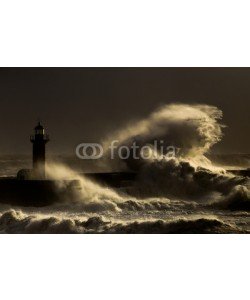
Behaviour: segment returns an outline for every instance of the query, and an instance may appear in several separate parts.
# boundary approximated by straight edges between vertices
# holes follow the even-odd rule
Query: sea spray
[[[62,164],[57,164],[49,163],[46,168],[48,177],[55,180],[58,180],[58,187],[60,190],[60,185],[64,185],[64,180],[77,180],[80,184],[80,189],[76,192],[74,197],[70,199],[67,199],[67,205],[76,205],[80,208],[87,211],[93,211],[112,210],[119,211],[120,209],[116,204],[124,200],[120,195],[110,188],[104,187],[96,183],[82,175],[77,174],[77,172]]]

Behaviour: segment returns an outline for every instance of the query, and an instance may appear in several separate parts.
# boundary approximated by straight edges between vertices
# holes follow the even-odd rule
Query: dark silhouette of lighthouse
[[[44,128],[39,121],[38,124],[34,129],[34,135],[30,136],[30,140],[33,144],[33,172],[35,179],[44,179],[46,178],[45,165],[45,153],[46,155],[45,146],[46,144],[49,140],[49,136],[45,134],[45,132]]]

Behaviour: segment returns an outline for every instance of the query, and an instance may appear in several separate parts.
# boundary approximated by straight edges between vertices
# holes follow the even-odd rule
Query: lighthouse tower
[[[49,140],[49,136],[45,134],[45,132],[44,128],[39,121],[38,124],[34,129],[34,135],[33,135],[29,138],[33,145],[33,172],[35,179],[44,179],[46,178],[45,167],[45,146],[46,144]]]

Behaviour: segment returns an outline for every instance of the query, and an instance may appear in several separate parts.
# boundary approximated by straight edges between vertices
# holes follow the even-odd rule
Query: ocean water
[[[0,204],[0,233],[7,233],[246,233],[250,233],[249,178],[244,178],[218,174],[202,169],[188,172],[188,176],[183,176],[183,172],[187,169],[187,164],[166,164],[154,167],[150,166],[150,170],[144,169],[141,178],[137,183],[134,191],[107,188],[78,175],[79,172],[89,171],[90,165],[86,167],[74,157],[63,156],[56,159],[50,157],[48,165],[48,173],[55,179],[68,177],[73,178],[77,177],[81,181],[82,189],[74,198],[43,208],[34,208],[14,207],[10,205]],[[31,167],[30,156],[0,156],[0,176],[15,176],[18,169]],[[246,157],[238,156],[237,161],[246,161]],[[223,156],[219,160],[223,162]],[[155,175],[151,179],[151,174]],[[202,191],[199,186],[203,186]]]

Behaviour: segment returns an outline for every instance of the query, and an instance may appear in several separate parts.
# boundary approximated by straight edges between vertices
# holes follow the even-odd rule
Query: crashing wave
[[[0,233],[58,233],[120,233],[155,233],[153,234],[162,233],[170,234],[173,233],[245,233],[246,231],[226,223],[220,220],[207,218],[189,219],[178,219],[170,222],[162,220],[146,221],[118,222],[106,220],[98,216],[91,217],[86,220],[81,220],[77,218],[65,218],[54,216],[28,215],[19,211],[11,210],[3,213],[0,217]]]

